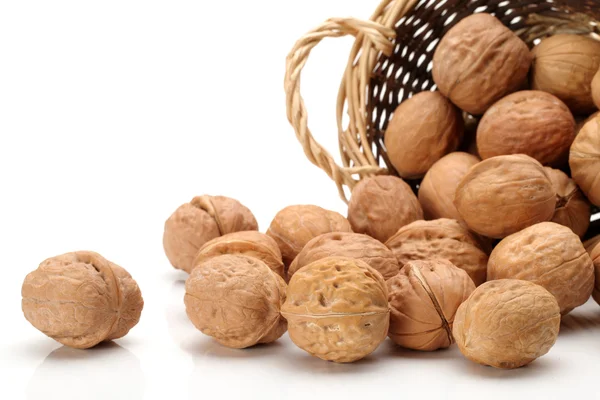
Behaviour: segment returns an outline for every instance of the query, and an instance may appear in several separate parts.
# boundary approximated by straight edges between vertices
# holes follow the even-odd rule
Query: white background
[[[6,1],[0,2],[0,214],[1,272],[0,399],[89,399],[338,398],[430,398],[560,398],[597,397],[598,366],[600,362],[600,307],[592,302],[567,317],[559,341],[550,353],[525,369],[502,371],[475,365],[462,358],[456,348],[427,354],[399,350],[387,340],[372,357],[351,365],[338,365],[313,358],[293,346],[287,336],[273,345],[246,350],[225,349],[195,330],[186,317],[182,299],[185,274],[172,269],[163,253],[161,241],[164,221],[177,206],[200,194],[222,194],[237,198],[254,211],[263,232],[277,211],[287,205],[313,203],[345,214],[345,207],[327,176],[307,161],[286,119],[283,86],[285,57],[297,38],[330,16],[368,17],[377,5],[377,0],[193,1]],[[129,270],[140,285],[146,302],[141,321],[124,339],[85,352],[64,348],[31,327],[20,310],[20,289],[24,276],[47,257],[83,249],[94,250]],[[325,42],[314,53],[302,79],[314,134],[336,154],[335,99],[351,42],[349,38]]]

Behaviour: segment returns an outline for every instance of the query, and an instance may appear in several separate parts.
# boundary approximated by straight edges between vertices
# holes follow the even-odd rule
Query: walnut
[[[592,80],[592,97],[595,104],[598,109],[600,109],[600,68]]]
[[[546,167],[546,174],[550,179],[557,197],[557,203],[555,213],[551,221],[570,228],[576,234],[582,238],[586,233],[590,224],[591,210],[591,205],[574,181],[568,177],[565,173],[559,170]]]
[[[309,241],[303,249],[293,261],[288,271],[288,278],[291,278],[296,271],[305,266],[321,259],[332,256],[348,257],[361,260],[365,262],[380,273],[386,280],[396,275],[399,271],[399,266],[395,256],[384,244],[369,236],[361,234],[345,232],[335,232],[321,235]]]
[[[586,124],[594,119],[599,116],[600,116],[600,111],[597,112],[587,117],[580,117],[576,119],[577,123],[576,127],[576,131],[577,135],[579,134],[581,130]]]
[[[138,323],[143,306],[143,301],[139,287],[127,271],[96,253],[88,251],[81,251],[60,255],[43,261],[36,270],[27,275],[22,286],[22,307],[25,317],[34,327],[63,345],[81,349],[93,347],[99,343],[123,337]]]
[[[205,195],[193,198],[191,202],[183,204],[169,217],[165,223],[163,239],[163,246],[168,259],[174,267],[190,273],[192,269],[194,257],[198,251],[206,242],[225,234],[241,231],[258,230],[258,223],[250,210],[234,199],[222,196],[211,196]]]
[[[565,164],[568,156],[569,149],[575,137],[575,119],[567,106],[558,98],[548,93],[537,91],[521,91],[503,98],[486,111],[479,125],[477,133],[477,144],[479,153],[483,159],[501,155],[518,154],[525,154],[534,158],[544,165],[560,165]]]
[[[600,67],[600,42],[584,36],[569,34],[553,35],[545,39],[533,49],[532,79],[531,80],[532,88],[553,94],[567,104],[574,114],[590,114],[596,110],[592,97],[591,89],[593,77]]]
[[[600,115],[599,115],[584,125],[571,147],[569,161],[572,177],[590,201],[595,205],[600,206],[600,181],[596,178],[600,173]]]
[[[288,297],[282,308],[282,314],[288,321],[290,338],[298,347],[319,358],[337,362],[351,362],[361,359],[372,352],[385,340],[389,325],[388,297],[385,281],[379,273],[361,260],[339,257],[330,257],[316,261],[298,270],[291,279],[288,290]]]
[[[442,218],[446,218],[460,220],[461,218],[454,204],[454,200],[457,187],[470,168],[479,162],[479,158],[470,154],[461,152],[453,152],[442,158],[432,166],[425,176],[420,185],[418,196],[419,201],[423,209],[425,217],[427,220]]]
[[[387,281],[390,307],[391,310],[389,336],[395,343],[403,347],[416,350],[430,351],[449,347],[454,341],[452,334],[452,327],[457,309],[469,296],[475,289],[474,283],[464,270],[458,268],[448,261],[444,260],[434,260],[430,261],[412,261],[407,263],[397,276]]]
[[[599,242],[600,244],[600,235],[597,235],[583,242],[584,247],[588,253],[589,254],[591,255],[591,253],[594,248]]]
[[[455,206],[464,221],[470,229],[482,235],[493,238],[502,238],[537,223],[550,220],[554,214],[556,203],[556,194],[552,188],[552,184],[541,164],[531,157],[524,155],[509,155],[489,158],[472,167],[457,188],[455,199]]]
[[[465,18],[448,31],[439,43],[433,58],[433,78],[441,93],[463,110],[475,115],[481,115],[493,104],[505,96],[519,89],[527,77],[532,58],[527,45],[497,19],[490,14],[480,13]]]
[[[562,314],[566,314],[575,308],[585,303],[590,297],[594,284],[594,270],[592,262],[579,237],[568,228],[552,222],[547,222],[534,225],[504,239],[494,249],[489,259],[488,268],[488,280],[503,279],[518,279],[530,281],[542,286],[556,297]]]
[[[454,320],[453,335],[462,354],[467,358],[477,363],[503,369],[519,368],[546,354],[556,342],[560,326],[561,317],[556,299],[543,287],[527,281],[504,279],[485,283],[476,289],[467,300],[459,307]]]
[[[600,246],[597,244],[600,240],[600,235],[592,239],[593,243],[588,243],[589,247],[585,247],[592,260],[594,267],[595,282],[593,291],[592,296],[596,303],[600,304]]]
[[[286,330],[286,322],[280,315],[280,308],[286,298],[286,285],[284,280],[259,259],[243,255],[222,255],[210,259],[195,267],[185,283],[186,293],[184,299],[187,315],[197,329],[212,337],[222,345],[233,348],[245,348],[261,343],[270,343],[281,337]]]
[[[285,208],[278,212],[267,231],[267,235],[273,238],[279,247],[283,257],[283,261],[287,269],[297,255],[310,240],[322,234],[332,232],[353,232],[348,220],[338,213],[312,205],[294,205]]]
[[[457,221],[448,219],[439,219],[431,221],[417,221],[399,230],[386,244],[393,252],[402,268],[411,261],[418,260],[444,259],[461,269],[465,270],[477,286],[486,281],[488,256],[482,249],[482,245],[479,240]]]
[[[277,244],[271,237],[257,231],[242,231],[224,235],[214,239],[204,244],[197,253],[193,262],[193,267],[200,265],[210,259],[218,256],[227,254],[236,255],[245,255],[256,258],[262,261],[281,277],[285,279],[285,273],[281,253]]]
[[[418,200],[409,185],[399,178],[390,176],[376,176],[361,180],[353,189],[348,210],[348,218],[354,232],[366,234],[380,241],[384,242],[402,227],[417,220],[423,219],[423,212]]]
[[[401,177],[410,179],[421,178],[434,163],[446,154],[456,150],[460,143],[464,133],[464,122],[461,112],[446,98],[438,92],[425,91],[417,94],[404,102],[397,107],[385,133],[384,139],[388,157],[396,170]]]

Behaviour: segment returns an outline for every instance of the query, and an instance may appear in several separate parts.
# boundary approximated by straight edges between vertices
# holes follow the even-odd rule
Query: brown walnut
[[[505,279],[518,279],[530,281],[542,286],[555,296],[560,307],[561,314],[566,314],[575,308],[585,303],[590,298],[594,285],[594,269],[592,261],[585,249],[579,237],[568,228],[552,222],[546,222],[537,224],[505,238],[497,245],[490,256],[488,266],[488,280]]]
[[[594,245],[586,249],[592,260],[594,266],[594,270],[595,280],[594,289],[592,293],[592,296],[596,303],[600,304],[600,246],[597,244],[600,240],[600,236],[596,236]]]
[[[591,205],[574,181],[568,177],[565,173],[559,170],[546,167],[546,172],[551,181],[557,197],[557,203],[555,213],[551,221],[570,228],[576,234],[582,238],[586,233],[590,224],[591,210]]]
[[[588,253],[589,254],[591,255],[592,250],[595,248],[598,243],[600,243],[600,235],[597,235],[583,242],[584,247]]]
[[[600,182],[597,178],[600,174],[600,114],[584,125],[571,147],[569,161],[572,177],[590,201],[595,205],[600,206]]]
[[[418,200],[409,185],[399,178],[391,176],[377,176],[363,179],[353,188],[348,210],[348,219],[354,232],[366,234],[380,241],[384,242],[402,227],[417,220],[423,219],[423,212]]]
[[[261,343],[269,343],[278,339],[286,330],[286,322],[280,315],[281,306],[286,298],[286,285],[284,280],[259,259],[243,255],[223,255],[209,259],[195,268],[186,281],[186,292],[184,300],[188,316],[197,329],[212,337],[222,345],[233,348],[245,348]]]
[[[88,251],[79,251],[50,258],[42,262],[36,270],[27,275],[22,287],[22,307],[25,317],[34,327],[63,345],[83,349],[92,347],[101,342],[120,338],[124,336],[138,323],[144,303],[138,285],[127,271],[96,253]]]
[[[288,320],[290,337],[296,345],[310,354],[325,360],[340,362],[351,362],[361,359],[375,350],[385,339],[388,332],[389,322],[388,296],[385,281],[379,273],[361,260],[339,257],[330,257],[316,261],[298,270],[291,279],[288,290],[288,297],[282,308],[282,314]]]
[[[598,109],[600,109],[600,68],[592,80],[592,97],[595,104]]]
[[[522,280],[505,279],[485,283],[476,289],[466,301],[459,307],[454,321],[453,332],[457,344],[462,354],[473,362],[503,369],[519,368],[548,353],[556,341],[559,331],[561,318],[558,305],[554,296],[541,286]]]
[[[412,261],[405,265],[397,276],[387,281],[389,295],[390,313],[390,327],[388,335],[396,344],[406,348],[424,351],[430,351],[449,347],[454,341],[452,334],[452,327],[457,309],[469,296],[475,289],[474,283],[464,270],[458,268],[448,261],[444,260],[433,260],[431,261]]]
[[[489,158],[479,163],[470,169],[457,188],[455,200],[455,205],[463,220],[470,229],[482,235],[493,238],[502,238],[537,223],[550,220],[554,214],[556,203],[556,195],[542,165],[534,159],[525,155],[508,155]]]
[[[163,239],[163,246],[168,259],[174,267],[190,273],[192,269],[194,257],[199,249],[207,242],[217,237],[233,232],[258,230],[258,224],[252,212],[236,200],[227,197],[203,195],[193,198],[191,202],[183,204],[169,217],[165,223]]]
[[[509,29],[493,16],[485,13],[479,13],[465,18],[448,31],[439,43],[433,58],[433,78],[440,91],[461,109],[475,115],[482,115],[493,104],[505,96],[519,89],[527,77],[532,58],[527,45]]]
[[[446,154],[456,150],[460,143],[464,133],[464,122],[461,112],[446,98],[438,92],[425,91],[417,94],[405,101],[397,107],[385,133],[384,140],[388,157],[396,170],[401,177],[410,179],[421,178],[434,163]]]

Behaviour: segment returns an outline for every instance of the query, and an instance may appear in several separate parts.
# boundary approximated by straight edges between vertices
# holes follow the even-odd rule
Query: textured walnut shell
[[[267,234],[274,239],[280,249],[286,269],[287,269],[294,259],[309,241],[322,234],[333,232],[353,232],[348,220],[338,213],[312,205],[293,205],[285,208],[278,212],[268,229]]]
[[[589,254],[591,255],[591,253],[594,249],[599,242],[600,244],[600,235],[597,235],[583,242],[584,247],[588,253]]]
[[[433,260],[431,261],[414,261],[407,263],[397,276],[387,281],[389,295],[390,313],[390,326],[388,336],[397,344],[406,348],[424,351],[430,351],[449,347],[454,341],[452,334],[452,327],[457,309],[469,296],[475,289],[474,283],[464,270],[458,268],[448,261],[444,260]]]
[[[380,241],[384,242],[402,227],[417,220],[423,219],[423,212],[418,200],[409,185],[399,178],[391,176],[376,176],[361,180],[353,189],[348,210],[348,219],[354,232],[366,234]]]
[[[565,34],[551,36],[545,39],[532,50],[533,57],[531,85],[533,89],[550,93],[561,99],[576,114],[590,114],[596,110],[592,97],[592,81],[600,66],[600,42],[585,36]]]
[[[600,182],[597,178],[600,174],[600,116],[597,117],[586,123],[577,136],[570,150],[569,163],[571,170],[572,177],[590,201],[594,204],[600,206]]]
[[[572,179],[571,179],[562,171],[546,167],[545,169],[548,176],[552,183],[553,188],[556,193],[557,199],[557,203],[555,213],[551,221],[570,228],[576,234],[582,238],[586,233],[590,224],[591,212],[591,205],[582,192]]]
[[[401,177],[410,179],[421,178],[435,162],[445,155],[457,149],[464,134],[464,122],[461,112],[445,97],[438,92],[425,91],[417,94],[405,101],[397,107],[385,133],[384,140],[388,157],[396,170]]]
[[[460,220],[461,218],[454,204],[454,200],[457,187],[470,168],[479,162],[479,158],[470,154],[461,152],[455,152],[449,154],[442,158],[433,165],[427,173],[421,183],[418,194],[418,198],[423,210],[425,218],[429,220],[441,218],[446,218]]]
[[[186,293],[184,299],[187,315],[197,329],[212,337],[222,345],[233,348],[245,348],[261,343],[269,343],[278,339],[286,330],[286,322],[280,315],[281,306],[286,298],[286,285],[284,280],[259,259],[242,255],[223,255],[209,259],[195,268],[186,281]]]
[[[205,195],[196,197],[189,203],[182,204],[165,222],[163,241],[163,246],[168,259],[175,268],[191,273],[194,258],[200,247],[214,238],[233,232],[258,230],[258,224],[252,212],[236,200],[226,197]]]
[[[556,203],[556,195],[542,165],[534,159],[525,155],[509,155],[494,157],[483,161],[472,167],[456,189],[455,205],[463,220],[470,229],[482,235],[493,238],[502,238],[537,223],[550,220],[554,214]]]
[[[22,309],[27,320],[40,331],[64,345],[81,349],[93,347],[101,342],[120,338],[126,335],[132,327],[138,323],[143,306],[143,301],[139,287],[128,272],[94,252],[81,251],[61,255],[43,261],[36,270],[27,275],[22,287]]]
[[[592,97],[595,104],[598,109],[600,109],[600,68],[592,80]]]
[[[309,353],[322,359],[337,362],[352,362],[360,359],[373,352],[386,337],[389,325],[389,312],[386,285],[382,275],[361,260],[339,257],[330,257],[316,261],[298,270],[291,279],[288,290],[288,297],[282,308],[282,314],[288,320],[290,338],[299,347]]]
[[[544,165],[561,165],[566,163],[570,146],[575,138],[575,120],[569,108],[558,98],[548,93],[537,91],[521,91],[510,95],[500,100],[487,110],[479,125],[477,133],[477,144],[479,153],[483,159],[501,155],[518,154],[525,154],[534,158]]]
[[[448,219],[440,219],[431,221],[417,221],[399,230],[386,244],[392,251],[396,257],[401,268],[410,262],[416,260],[444,259],[449,261],[458,268],[465,270],[476,285],[483,283],[486,279],[488,256],[482,249],[482,245],[477,238],[457,221]]]
[[[284,266],[281,253],[277,244],[270,236],[256,231],[244,231],[227,234],[214,239],[204,244],[197,253],[193,263],[194,267],[199,265],[214,257],[227,254],[238,255],[245,255],[256,258],[262,261],[281,277],[285,278]]]
[[[467,358],[477,363],[503,369],[519,368],[546,354],[555,343],[559,332],[561,318],[556,298],[542,287],[527,281],[507,279],[488,282],[478,287],[459,308],[454,319],[453,335],[462,354]]]
[[[288,278],[291,278],[296,271],[305,266],[321,259],[332,256],[336,256],[347,257],[361,260],[365,262],[380,273],[386,280],[396,275],[399,271],[399,266],[395,256],[384,244],[369,236],[361,234],[337,232],[321,235],[309,241],[292,263],[288,271]]]
[[[502,240],[495,248],[490,256],[488,266],[488,280],[505,279],[518,279],[530,281],[542,286],[555,296],[560,307],[561,314],[566,314],[575,308],[585,303],[590,298],[594,285],[594,270],[591,258],[585,249],[579,237],[568,228],[552,222],[545,222],[527,228]]]
[[[461,109],[475,115],[481,115],[493,104],[508,94],[518,90],[527,78],[532,58],[527,45],[497,19],[489,14],[479,13],[465,18],[448,31],[439,43],[433,58],[433,78],[440,91]]]
[[[600,235],[593,239],[593,245],[586,249],[592,260],[594,266],[595,282],[594,288],[592,294],[593,299],[600,305],[600,246],[598,246],[598,242],[600,242]]]

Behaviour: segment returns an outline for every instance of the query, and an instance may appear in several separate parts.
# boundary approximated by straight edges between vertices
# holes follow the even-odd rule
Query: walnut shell
[[[448,261],[444,260],[433,260],[431,261],[414,261],[407,263],[397,276],[387,281],[389,296],[390,312],[390,326],[388,336],[397,344],[406,348],[424,351],[430,351],[449,347],[454,341],[452,333],[452,327],[457,309],[469,296],[475,289],[474,283],[464,270],[458,268]]]
[[[461,109],[475,115],[481,115],[493,104],[505,96],[519,89],[526,79],[531,65],[532,57],[526,44],[496,18],[487,13],[478,13],[465,18],[448,31],[438,45],[433,58],[433,78],[440,91]]]
[[[245,255],[256,258],[262,261],[281,277],[285,278],[284,266],[281,253],[277,244],[270,236],[256,231],[242,231],[224,235],[214,239],[204,244],[199,250],[195,257],[193,264],[194,267],[199,265],[214,257],[227,254],[238,255]]]
[[[278,339],[286,330],[286,322],[280,315],[281,306],[286,298],[286,285],[284,280],[259,259],[242,255],[222,255],[210,259],[194,268],[186,282],[186,293],[184,299],[187,315],[197,329],[212,337],[222,345],[233,348],[245,348],[261,343],[269,343]]]
[[[464,303],[459,307],[454,320],[453,335],[462,354],[473,362],[503,369],[519,368],[546,354],[556,342],[560,326],[561,317],[556,299],[543,287],[526,281],[506,279],[488,282],[478,287]]]
[[[476,285],[480,285],[486,280],[488,256],[482,249],[482,245],[477,238],[457,221],[448,219],[440,219],[431,221],[417,221],[399,230],[386,244],[392,250],[398,261],[401,269],[411,261],[422,260],[442,259],[447,260],[457,267],[466,271]]]
[[[79,251],[50,258],[42,262],[36,270],[27,275],[22,286],[22,307],[25,317],[34,327],[63,345],[83,349],[92,347],[101,342],[120,338],[126,335],[132,327],[138,323],[143,306],[143,301],[139,287],[127,271],[96,253],[88,251]]]
[[[596,303],[600,304],[600,246],[598,246],[598,241],[600,241],[600,235],[593,239],[596,239],[594,245],[586,249],[592,260],[594,267],[595,282],[593,291],[592,296]]]
[[[550,93],[561,99],[576,114],[590,114],[596,110],[592,97],[592,81],[600,66],[600,42],[584,36],[571,34],[561,34],[546,38],[532,50],[533,57],[531,85],[533,89]]]
[[[545,169],[548,177],[551,181],[557,196],[557,203],[555,213],[551,221],[570,228],[576,234],[581,238],[585,235],[590,224],[591,212],[591,205],[574,181],[568,177],[565,173],[559,170],[546,167]]]
[[[531,157],[524,155],[508,155],[489,158],[479,163],[470,169],[457,188],[455,200],[455,206],[464,221],[470,229],[482,235],[493,238],[502,238],[537,223],[550,220],[554,214],[556,203],[556,194],[552,188],[552,184],[541,164]]]
[[[575,137],[575,119],[567,106],[558,98],[548,93],[537,91],[521,91],[510,95],[500,100],[487,110],[479,125],[477,133],[477,144],[479,153],[483,159],[501,155],[518,154],[525,154],[534,158],[544,165],[561,165],[566,163],[570,147]]]
[[[590,298],[594,285],[594,270],[591,258],[585,249],[579,237],[568,228],[552,222],[545,222],[527,228],[502,240],[495,248],[490,256],[488,266],[488,280],[505,279],[518,279],[530,281],[542,286],[555,296],[560,307],[561,314],[566,314],[575,308],[585,303]]]
[[[598,243],[600,243],[600,235],[597,235],[583,242],[584,247],[588,253],[589,254],[591,255],[591,253]]]
[[[163,241],[163,246],[168,259],[175,268],[191,273],[194,258],[200,247],[210,240],[225,234],[241,231],[258,230],[258,224],[252,212],[236,200],[222,196],[211,196],[206,195],[196,197],[189,203],[182,204],[165,222]]]
[[[470,168],[479,162],[479,158],[470,154],[461,152],[455,152],[449,154],[442,158],[433,165],[427,173],[421,183],[418,194],[418,198],[423,210],[425,218],[429,220],[441,218],[446,218],[460,220],[461,218],[454,204],[454,200],[457,187]]]
[[[366,234],[380,241],[384,242],[402,227],[417,220],[423,219],[423,212],[418,200],[409,185],[399,178],[391,176],[377,176],[363,179],[353,188],[348,210],[348,219],[354,232]]]
[[[600,109],[600,68],[592,80],[592,97],[595,104],[598,109]]]
[[[273,238],[280,249],[287,272],[287,269],[294,259],[298,254],[310,240],[322,234],[332,232],[353,232],[348,220],[338,213],[312,205],[293,205],[285,208],[278,212],[272,222],[266,234]]]
[[[309,241],[292,263],[288,271],[288,278],[291,278],[296,271],[305,266],[321,259],[332,256],[336,256],[347,257],[361,260],[365,262],[380,273],[386,280],[396,275],[399,271],[399,266],[395,256],[384,244],[369,236],[361,234],[345,232],[335,232],[321,235]]]
[[[464,122],[461,112],[446,98],[438,92],[425,91],[417,94],[400,104],[396,109],[385,133],[384,139],[388,157],[396,170],[401,177],[410,179],[421,178],[435,162],[445,155],[457,149],[464,134]]]
[[[282,314],[288,320],[290,337],[297,346],[311,354],[325,360],[340,362],[351,362],[361,359],[372,352],[385,340],[389,325],[389,314],[386,284],[381,274],[362,261],[343,257],[329,257],[310,264],[297,271],[290,281],[287,299],[282,308]]]
[[[576,130],[577,135],[579,134],[581,130],[586,124],[594,119],[599,116],[600,116],[600,111],[597,112],[587,117],[580,117],[575,121],[577,121]]]
[[[584,125],[571,147],[569,161],[572,177],[590,201],[596,206],[600,206],[600,182],[597,178],[600,173],[600,115]]]

